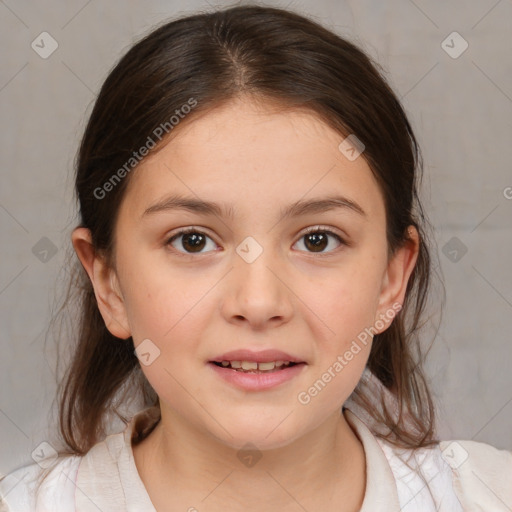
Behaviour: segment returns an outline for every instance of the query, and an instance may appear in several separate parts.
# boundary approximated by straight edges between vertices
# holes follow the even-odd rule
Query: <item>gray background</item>
[[[428,372],[441,415],[439,433],[442,439],[472,439],[512,450],[512,337],[512,286],[511,259],[512,179],[512,0],[432,2],[421,0],[298,1],[266,3],[309,14],[328,27],[360,44],[388,70],[391,84],[402,99],[422,147],[427,175],[422,193],[437,239],[440,268],[444,275],[447,296],[442,325],[429,357]],[[32,461],[31,453],[40,442],[48,438],[48,424],[55,388],[55,344],[44,340],[67,274],[65,265],[70,233],[76,221],[72,191],[72,165],[77,146],[95,97],[109,70],[135,39],[166,18],[211,7],[202,1],[122,1],[90,0],[34,2],[9,0],[0,4],[0,36],[2,51],[0,70],[1,173],[0,206],[1,245],[0,296],[1,323],[0,402],[0,474]],[[59,43],[56,51],[44,60],[30,45],[45,30]],[[470,46],[454,59],[443,48],[459,53],[463,41],[447,37],[456,30]]]

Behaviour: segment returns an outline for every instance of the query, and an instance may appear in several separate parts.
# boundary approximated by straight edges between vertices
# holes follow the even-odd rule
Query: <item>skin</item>
[[[350,161],[337,149],[343,138],[309,111],[285,111],[242,97],[177,127],[161,151],[143,160],[131,176],[115,230],[115,268],[110,268],[94,251],[88,229],[76,228],[72,236],[74,247],[94,286],[99,308],[110,332],[121,339],[132,337],[136,347],[146,338],[159,348],[160,356],[142,370],[160,398],[162,420],[149,437],[133,449],[137,469],[157,510],[243,511],[360,510],[366,483],[364,449],[340,409],[359,381],[371,350],[371,341],[305,406],[297,400],[298,393],[309,389],[362,332],[398,303],[403,304],[406,287],[418,255],[418,234],[412,226],[409,231],[412,240],[388,259],[384,199],[364,157]],[[264,391],[243,391],[221,380],[206,363],[216,356],[237,348],[282,349],[308,362],[300,375],[276,388]],[[233,218],[172,209],[143,216],[145,210],[172,193],[231,205]],[[360,204],[366,217],[346,208],[279,219],[281,209],[298,200],[325,197],[336,193]],[[331,235],[318,253],[304,235],[304,228],[322,226],[342,236],[347,246]],[[193,226],[208,236],[197,254],[182,236],[167,244],[178,228]],[[248,235],[254,238],[264,251],[253,263],[246,263],[235,250]],[[236,454],[247,442],[256,445],[262,456],[255,466],[245,467]],[[378,333],[390,326],[387,319]]]

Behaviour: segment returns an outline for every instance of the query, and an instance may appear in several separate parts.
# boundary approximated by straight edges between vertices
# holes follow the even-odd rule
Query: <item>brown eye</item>
[[[207,244],[207,240],[212,240],[206,234],[200,231],[192,229],[182,230],[170,238],[167,243],[171,245],[180,252],[189,253],[187,254],[201,253]],[[213,248],[215,248],[215,244],[213,244]]]
[[[304,245],[308,252],[320,253],[325,252],[329,252],[344,244],[343,239],[339,235],[328,230],[316,228],[310,231],[301,237],[299,241],[304,240]],[[330,245],[330,238],[334,238],[339,244],[327,251],[324,250]]]

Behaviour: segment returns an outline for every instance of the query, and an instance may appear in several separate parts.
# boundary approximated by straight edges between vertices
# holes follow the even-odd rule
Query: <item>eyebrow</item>
[[[221,205],[216,203],[178,195],[172,195],[147,208],[142,215],[142,217],[160,212],[165,212],[175,210],[185,210],[195,213],[230,218],[234,218],[234,211],[232,205]],[[286,218],[310,214],[326,212],[336,209],[345,209],[348,211],[354,212],[367,219],[367,214],[357,202],[339,195],[307,200],[300,200],[292,204],[281,210],[281,214],[280,221]]]

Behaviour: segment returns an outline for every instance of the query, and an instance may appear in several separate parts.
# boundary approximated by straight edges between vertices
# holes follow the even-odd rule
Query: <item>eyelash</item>
[[[324,226],[314,226],[316,227],[307,228],[305,232],[297,239],[300,240],[306,236],[313,233],[324,233],[332,236],[337,239],[341,246],[348,246],[349,244],[338,234]],[[208,234],[201,230],[193,227],[190,227],[181,229],[170,237],[165,243],[166,246],[170,246],[173,241],[181,236],[192,233],[195,233],[203,235],[213,240]],[[198,254],[206,254],[204,253],[189,253],[180,251],[172,248],[174,252],[176,252],[182,256],[194,256]],[[311,254],[327,255],[332,253],[340,247],[327,252],[318,252],[318,253],[307,251]]]

